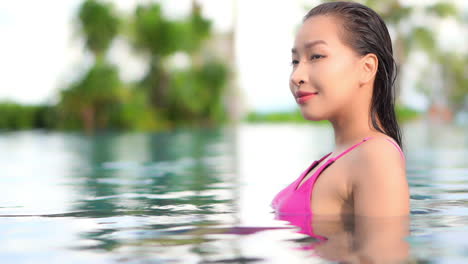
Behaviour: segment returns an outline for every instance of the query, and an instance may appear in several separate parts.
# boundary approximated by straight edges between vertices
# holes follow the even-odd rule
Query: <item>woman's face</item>
[[[334,118],[334,116],[342,111],[349,111],[358,87],[358,63],[360,56],[349,47],[344,44],[339,37],[341,22],[332,16],[319,15],[307,19],[301,26],[297,33],[292,51],[292,72],[290,76],[290,89],[296,101],[300,106],[301,112],[305,119],[312,120],[322,120]],[[316,93],[308,96],[307,93]]]

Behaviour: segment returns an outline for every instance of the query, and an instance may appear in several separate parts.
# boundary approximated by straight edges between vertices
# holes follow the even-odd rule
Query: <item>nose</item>
[[[304,84],[306,79],[306,75],[305,68],[300,66],[301,65],[300,62],[291,74],[290,79],[290,80],[293,86],[298,87],[302,84]]]

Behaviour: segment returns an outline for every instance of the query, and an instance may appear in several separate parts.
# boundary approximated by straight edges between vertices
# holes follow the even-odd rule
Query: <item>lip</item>
[[[309,92],[299,91],[297,92],[296,93],[296,100],[299,104],[303,104],[304,103],[319,93],[317,92]]]

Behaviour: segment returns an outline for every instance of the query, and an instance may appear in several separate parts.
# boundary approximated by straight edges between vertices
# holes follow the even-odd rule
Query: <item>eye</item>
[[[290,64],[294,66],[294,65],[298,64],[298,60],[292,60]]]
[[[310,57],[312,60],[317,59],[324,57],[324,56],[318,54],[314,54]]]

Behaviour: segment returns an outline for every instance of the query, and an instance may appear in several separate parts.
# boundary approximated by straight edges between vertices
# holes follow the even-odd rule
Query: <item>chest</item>
[[[341,159],[334,162],[328,162],[324,160],[310,170],[299,183],[298,189],[302,187],[307,188],[311,188],[310,204],[313,214],[334,214],[345,213],[352,210],[351,192],[349,167],[345,159]],[[307,184],[311,186],[302,185],[304,184]]]

